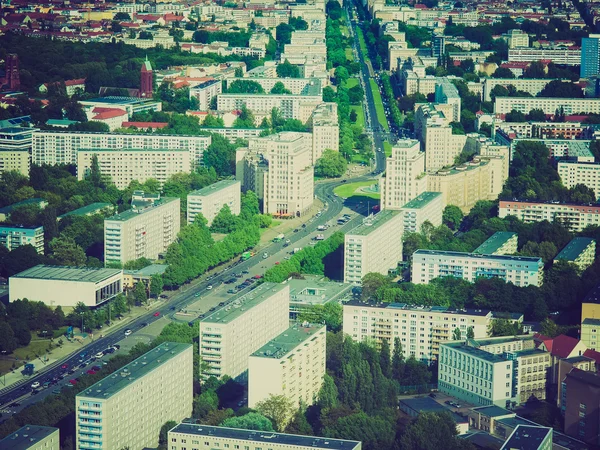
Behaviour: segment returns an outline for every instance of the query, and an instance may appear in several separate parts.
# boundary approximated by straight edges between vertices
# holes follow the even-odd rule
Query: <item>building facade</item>
[[[533,109],[538,109],[543,111],[547,115],[554,115],[558,111],[562,111],[565,115],[580,114],[600,114],[600,102],[592,98],[560,98],[538,97],[496,97],[494,104],[494,114],[506,114],[514,110],[527,115]]]
[[[5,226],[0,226],[0,245],[6,248],[10,251],[24,245],[32,245],[39,254],[44,254],[44,230],[43,226],[33,227],[28,227],[13,225],[7,225]]]
[[[564,417],[565,415],[564,429],[566,434],[576,438],[594,447],[600,445],[600,424],[597,418],[600,413],[600,375],[597,373],[586,371],[575,368],[568,373],[563,381]]]
[[[222,92],[222,82],[219,80],[212,79],[195,86],[191,87],[189,91],[189,99],[195,98],[198,102],[198,111],[209,111],[212,99]]]
[[[314,166],[319,158],[320,158],[325,150],[339,151],[339,129],[337,109],[337,104],[328,102],[318,105],[315,109],[312,116],[312,134],[313,140],[312,147],[313,149],[312,162]]]
[[[485,255],[511,255],[517,253],[518,243],[518,237],[517,233],[511,232],[496,232],[482,244],[473,251],[473,253]]]
[[[580,76],[583,78],[597,77],[600,73],[600,34],[589,34],[588,38],[582,38],[581,47],[581,55]]]
[[[562,184],[566,187],[570,189],[574,188],[577,184],[582,184],[594,191],[597,200],[600,196],[600,163],[590,162],[564,161],[558,161],[558,171]]]
[[[565,261],[575,265],[580,272],[582,272],[594,262],[596,254],[596,242],[593,238],[579,237],[574,237],[559,253],[554,259],[555,263],[559,261]]]
[[[323,102],[321,93],[314,95],[272,94],[219,94],[217,97],[217,107],[218,111],[228,111],[239,110],[244,106],[253,112],[256,119],[260,121],[265,117],[270,117],[273,108],[278,108],[283,119],[296,119],[304,123],[308,121],[312,115],[316,107]]]
[[[188,344],[165,342],[93,385],[76,395],[76,447],[81,450],[135,448],[157,447],[160,429],[164,423],[171,420],[180,421],[192,414],[193,390],[193,346]]]
[[[531,62],[530,63],[542,60],[550,60],[559,65],[565,65],[576,66],[580,65],[582,57],[582,52],[580,48],[509,48],[508,53],[508,61],[511,62]]]
[[[204,377],[214,376],[220,378],[225,375],[235,378],[244,378],[247,374],[249,356],[284,331],[289,327],[289,285],[265,283],[246,294],[234,296],[228,305],[219,309],[200,320],[200,357],[207,365],[206,371],[200,374]]]
[[[144,257],[153,260],[158,258],[159,254],[165,252],[170,244],[174,242],[180,229],[180,199],[166,197],[162,198],[158,195],[147,195],[140,191],[134,191],[132,198],[132,208],[104,220],[104,252],[106,264],[113,262],[121,264]]]
[[[0,174],[9,171],[16,171],[29,178],[29,175],[33,134],[38,130],[34,128],[17,127],[0,128]]]
[[[58,428],[33,425],[25,425],[13,433],[10,434],[0,441],[0,450],[60,450],[60,433]]]
[[[514,216],[518,219],[526,223],[530,223],[539,222],[545,220],[549,222],[559,221],[568,229],[573,232],[579,232],[588,226],[595,225],[600,225],[600,207],[585,205],[563,204],[511,201],[505,201],[501,200],[499,203],[499,217],[504,218],[508,216]]]
[[[442,219],[443,211],[446,205],[444,204],[442,194],[438,192],[432,192],[428,191],[421,194],[404,205],[401,210],[403,214],[404,226],[404,233],[411,232],[420,232],[422,226],[426,221],[436,227],[442,225]]]
[[[494,87],[499,86],[507,88],[510,86],[514,87],[518,91],[524,91],[536,97],[553,79],[542,78],[544,79],[516,78],[511,79],[503,78],[485,78],[483,81],[483,97],[484,101],[492,101],[491,93]]]
[[[187,223],[190,224],[194,222],[197,214],[201,213],[207,221],[207,226],[211,226],[213,220],[226,204],[233,215],[240,215],[241,197],[241,185],[240,181],[234,180],[222,180],[206,187],[189,193],[187,197]]]

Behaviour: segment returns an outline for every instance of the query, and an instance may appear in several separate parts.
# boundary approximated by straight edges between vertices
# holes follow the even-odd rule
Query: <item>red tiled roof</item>
[[[591,349],[587,349],[583,354],[583,356],[593,359],[596,361],[597,365],[600,365],[600,352]]]
[[[97,114],[93,117],[93,120],[104,120],[122,116],[127,114],[127,112],[123,110],[116,108],[102,108],[106,111],[103,111]]]
[[[79,78],[81,79],[77,79],[67,80],[65,82],[65,86],[76,86],[85,84],[86,79],[84,78]]]
[[[557,356],[561,358],[567,358],[579,342],[579,340],[575,338],[569,336],[563,335],[559,335],[553,339],[553,343],[551,352],[553,356]]]
[[[163,128],[168,127],[168,123],[158,122],[123,122],[122,126],[126,128],[129,127],[133,127],[145,129],[150,128],[159,129]]]

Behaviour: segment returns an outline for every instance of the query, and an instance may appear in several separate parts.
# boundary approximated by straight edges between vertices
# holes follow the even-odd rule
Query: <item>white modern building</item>
[[[213,79],[204,82],[195,86],[191,87],[189,91],[189,99],[195,98],[198,102],[198,111],[209,111],[212,99],[222,92],[222,82],[219,80]]]
[[[523,91],[528,93],[535,97],[554,79],[547,79],[515,78],[511,79],[503,78],[485,78],[483,81],[483,97],[484,101],[492,101],[491,93],[494,87],[499,86],[507,88],[510,86],[514,87],[518,91]]]
[[[240,215],[241,197],[241,185],[240,181],[234,180],[223,180],[189,193],[187,197],[187,224],[193,223],[197,215],[201,213],[208,222],[207,227],[211,225],[213,220],[226,204],[233,215]]]
[[[339,151],[339,129],[337,109],[337,104],[330,102],[319,104],[315,109],[312,116],[312,134],[313,140],[312,147],[313,151],[312,160],[314,166],[319,158],[320,158],[325,150]]]
[[[375,215],[372,215],[364,219],[362,224],[345,234],[344,257],[344,283],[360,284],[365,275],[372,272],[387,275],[389,271],[397,268],[398,262],[402,262],[402,241],[403,215],[400,211],[384,210]]]
[[[138,449],[158,446],[160,428],[168,421],[180,421],[192,415],[193,391],[193,346],[188,344],[164,342],[120,369],[77,394],[75,402],[76,416],[76,448],[81,450],[104,449],[121,449],[125,448]]]
[[[570,160],[568,161],[559,161],[557,170],[563,185],[568,188],[571,189],[580,184],[584,185],[594,191],[597,200],[600,196],[600,163],[590,162],[579,162]]]
[[[414,198],[403,206],[401,209],[403,215],[404,229],[404,233],[411,232],[419,232],[423,224],[427,222],[436,227],[442,224],[443,211],[446,205],[443,200],[443,195],[439,192],[434,192],[426,191]]]
[[[480,277],[490,278],[495,277],[500,278],[517,286],[523,287],[528,285],[541,286],[543,281],[543,263],[542,258],[498,255],[486,255],[448,251],[426,250],[421,249],[414,252],[412,259],[411,282],[418,284],[428,284],[431,280],[441,277],[451,277],[460,278],[473,282]]]
[[[0,245],[6,248],[10,251],[24,245],[32,245],[39,254],[44,254],[44,230],[43,226],[37,226],[29,227],[14,225],[4,225],[0,227]]]
[[[257,83],[264,89],[265,93],[269,94],[273,88],[277,83],[281,83],[288,90],[295,95],[302,95],[311,92],[316,93],[321,87],[321,80],[317,78],[292,78],[266,77],[254,76],[250,78],[230,78],[226,80],[228,86],[229,86],[236,81],[250,81]],[[266,69],[276,70],[276,66],[273,66]]]
[[[494,104],[494,114],[506,114],[514,110],[527,115],[531,110],[536,109],[542,110],[546,115],[554,115],[558,111],[562,111],[565,115],[578,114],[600,114],[600,102],[594,98],[561,98],[539,97],[496,97]]]
[[[518,235],[514,232],[496,232],[489,238],[473,251],[473,253],[485,255],[509,255],[517,253],[518,243]]]
[[[11,302],[25,298],[34,301],[40,301],[49,306],[74,307],[79,301],[90,307],[95,307],[115,297],[123,291],[123,273],[121,269],[55,266],[38,265],[17,274],[9,278],[9,298]]]
[[[60,450],[60,432],[58,428],[34,425],[26,425],[13,432],[0,441],[0,450]]]
[[[579,66],[581,63],[581,50],[578,46],[573,48],[508,48],[508,62],[534,62],[542,60],[549,60],[558,65],[562,65]]]
[[[250,355],[248,363],[248,407],[255,408],[257,404],[273,395],[283,395],[297,407],[301,405],[311,406],[316,400],[325,374],[326,354],[325,350],[326,338],[326,329],[325,325],[295,324]]]
[[[0,174],[9,171],[19,171],[23,176],[29,177],[33,134],[39,129],[24,127],[13,126],[11,127],[0,128]]]
[[[559,221],[572,232],[579,232],[589,226],[600,226],[600,207],[587,205],[563,204],[531,202],[511,201],[502,201],[499,202],[499,217],[502,218],[509,216],[514,216],[518,219],[526,223],[539,222],[545,220],[549,222]]]

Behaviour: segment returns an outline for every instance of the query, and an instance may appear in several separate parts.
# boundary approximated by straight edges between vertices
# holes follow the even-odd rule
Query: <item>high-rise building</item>
[[[600,207],[587,205],[562,204],[534,202],[508,201],[501,200],[499,203],[499,217],[504,218],[508,216],[514,216],[518,219],[526,223],[540,222],[544,220],[551,222],[557,221],[561,223],[572,232],[580,232],[588,226],[600,226]]]
[[[405,140],[400,140],[393,146],[391,155],[387,158],[386,165],[386,175],[380,180],[381,198],[381,209],[388,209],[399,210],[407,203],[426,191],[427,182],[425,171],[425,152],[421,152],[419,141],[410,139]]]
[[[18,55],[14,53],[10,53],[6,55],[5,64],[5,77],[2,83],[7,86],[11,90],[20,90],[19,60]]]
[[[0,129],[0,174],[9,171],[18,171],[23,175],[29,177],[33,134],[38,130],[34,128],[20,127],[9,127]]]
[[[325,355],[326,329],[325,325],[295,324],[250,355],[248,363],[248,404],[249,408],[255,408],[257,403],[267,399],[271,395],[282,395],[289,399],[296,407],[303,405],[310,406],[316,401],[325,373]]]
[[[525,32],[521,30],[517,29],[511,29],[506,33],[502,35],[502,38],[506,40],[508,44],[509,49],[512,49],[521,47],[528,48],[529,46],[529,35]]]
[[[227,305],[218,309],[201,320],[199,329],[200,339],[199,347],[200,357],[206,365],[206,369],[201,375],[205,377],[213,376],[220,378],[225,375],[235,378],[245,378],[247,374],[249,356],[289,327],[289,300],[290,296],[289,285],[284,284],[264,283],[248,293],[234,296]]]
[[[312,117],[312,123],[313,149],[312,162],[314,166],[319,158],[320,158],[325,150],[330,150],[339,151],[339,128],[337,110],[337,103],[322,103],[315,108]]]
[[[373,272],[387,275],[389,271],[397,268],[398,262],[402,261],[402,241],[403,215],[401,211],[393,210],[384,210],[376,214],[363,219],[363,223],[345,234],[344,257],[344,282],[349,283],[360,284],[365,275]]]
[[[435,95],[435,102],[437,103],[451,105],[452,107],[451,111],[452,111],[451,117],[449,117],[450,121],[459,123],[461,115],[461,98],[455,85],[447,78],[439,78],[436,80]]]
[[[39,254],[44,254],[44,230],[43,226],[37,226],[29,227],[14,225],[2,225],[0,228],[0,245],[8,249],[9,251],[24,245],[30,245],[34,247]]]
[[[442,217],[445,206],[441,193],[428,191],[421,194],[404,205],[401,209],[403,214],[404,228],[404,233],[411,232],[419,232],[422,226],[426,221],[436,227],[442,225]]]
[[[152,98],[153,94],[153,76],[152,67],[147,57],[142,66],[140,75],[141,79],[140,84],[140,97],[145,98]]]
[[[580,76],[583,78],[598,77],[600,74],[600,34],[591,34],[586,38],[582,38],[581,49],[581,55]]]
[[[600,446],[600,422],[596,419],[600,413],[600,374],[574,368],[566,375],[565,380],[560,380],[563,386],[564,410],[565,421],[564,429],[566,434],[576,438],[594,447]]]
[[[10,434],[0,441],[0,450],[60,450],[60,433],[58,428],[34,425],[25,425],[16,431]]]
[[[154,195],[146,194],[142,191],[134,191],[132,198],[132,208],[104,220],[104,247],[105,263],[117,262],[121,264],[144,257],[153,260],[158,258],[159,254],[165,252],[170,244],[174,242],[180,229],[180,199],[167,197],[161,198],[159,194]]]
[[[178,422],[191,415],[193,399],[193,346],[188,344],[165,342],[91,386],[81,391],[76,397],[76,448],[81,450],[104,449],[120,449],[124,448],[139,449],[158,446],[160,428],[165,422],[174,420]]]
[[[557,170],[563,185],[567,188],[571,189],[580,184],[584,185],[594,191],[594,194],[596,199],[600,198],[600,163],[592,162],[580,162],[573,160],[567,161],[559,161]]]
[[[446,38],[444,35],[436,34],[434,33],[432,37],[432,56],[439,58],[445,54],[445,50]]]
[[[197,215],[201,213],[207,221],[207,226],[211,226],[213,220],[226,204],[233,215],[240,215],[241,199],[241,183],[237,180],[222,180],[199,190],[190,192],[187,197],[187,220],[188,224],[193,223]]]
[[[189,91],[189,99],[193,98],[197,99],[198,103],[198,111],[209,111],[212,99],[222,92],[222,84],[221,80],[210,79],[198,85],[191,87]]]

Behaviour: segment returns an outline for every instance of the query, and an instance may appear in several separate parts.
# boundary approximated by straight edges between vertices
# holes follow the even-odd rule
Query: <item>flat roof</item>
[[[58,428],[34,425],[25,425],[18,430],[10,434],[0,441],[0,450],[25,450],[30,448],[49,436],[54,433],[57,433],[57,438],[59,429]]]
[[[314,336],[318,332],[325,329],[325,325],[321,324],[312,324],[305,326],[295,324],[289,328],[250,355],[250,356],[277,359],[281,359],[285,357],[297,347]]]
[[[596,243],[594,239],[585,237],[575,237],[564,247],[554,259],[557,260],[564,260],[574,262],[592,243]]]
[[[458,309],[442,306],[428,306],[412,305],[405,303],[389,303],[385,302],[381,303],[373,302],[367,302],[360,300],[354,300],[354,299],[344,303],[344,306],[368,307],[383,308],[396,309],[424,313],[437,313],[460,314],[486,316],[492,312],[487,309]]]
[[[154,210],[159,207],[172,202],[181,200],[177,197],[163,197],[159,199],[154,201],[151,206],[138,210],[130,209],[105,219],[105,221],[120,221],[124,222],[140,215]]]
[[[513,432],[502,448],[503,449],[511,450],[515,449],[522,450],[538,450],[544,441],[549,438],[551,443],[553,433],[552,428],[539,426],[519,425]]]
[[[234,439],[249,441],[253,443],[259,442],[310,448],[342,450],[350,450],[358,448],[361,444],[359,441],[344,440],[320,437],[296,435],[280,433],[248,430],[232,428],[181,423],[170,430],[169,433],[175,433],[190,434],[200,436],[214,437]]]
[[[109,203],[96,202],[85,206],[58,216],[61,219],[65,217],[72,216],[86,216],[103,209],[108,208],[113,204]]]
[[[365,236],[378,229],[378,228],[397,216],[401,213],[401,211],[393,210],[388,210],[386,209],[376,214],[363,219],[363,223],[359,225],[352,230],[347,233],[346,236],[350,236],[354,235]]]
[[[288,288],[287,284],[282,284],[266,282],[247,293],[235,295],[230,299],[228,304],[215,311],[201,320],[201,322],[224,324],[228,323],[239,317],[245,312],[266,300],[268,298],[284,289]]]
[[[401,399],[398,403],[403,404],[416,411],[423,412],[450,411],[430,397],[419,397],[417,398],[413,398]]]
[[[101,97],[79,101],[84,104],[89,103],[95,103],[118,104],[126,104],[131,105],[147,103],[158,103],[151,98],[147,99],[141,99],[137,97],[113,96],[109,96],[105,97]]]
[[[440,192],[432,192],[428,191],[421,194],[417,197],[405,204],[401,209],[418,209],[422,208],[429,203],[442,195]]]
[[[600,319],[586,318],[585,318],[582,323],[582,324],[589,325],[600,325]]]
[[[13,209],[23,206],[33,204],[41,204],[47,201],[41,198],[30,198],[32,199],[28,199],[0,208],[0,213],[4,213],[4,214],[12,212]]]
[[[96,383],[78,394],[77,397],[107,399],[171,359],[192,347],[191,344],[164,342],[158,346],[106,377]]]
[[[222,180],[205,187],[201,189],[190,192],[187,196],[206,196],[214,193],[218,191],[232,186],[237,184],[241,186],[241,181],[233,179],[229,179],[227,180]]]
[[[324,304],[342,297],[346,293],[351,291],[354,286],[350,283],[345,283],[337,281],[330,281],[323,277],[311,275],[303,275],[304,279],[290,279],[287,283],[290,288],[290,304],[305,305]]]
[[[474,408],[471,410],[480,413],[486,416],[491,418],[505,416],[510,415],[514,416],[516,413],[501,407],[494,405],[485,406]]]
[[[150,276],[159,274],[162,275],[166,270],[168,266],[169,265],[161,264],[152,264],[150,265],[145,267],[141,269],[133,271],[132,272],[138,275],[146,276]]]
[[[28,226],[9,224],[0,224],[0,230],[38,230],[42,229],[43,231],[43,226]]]
[[[55,266],[46,265],[38,265],[14,275],[10,278],[24,278],[46,280],[55,280],[81,282],[98,283],[121,273],[120,269],[82,267]]]
[[[537,257],[512,256],[510,255],[482,255],[473,253],[461,252],[449,251],[433,250],[417,249],[413,255],[420,254],[427,255],[442,256],[467,257],[485,259],[483,258],[489,259],[517,261],[536,263],[540,263],[542,262],[541,258]]]
[[[488,255],[494,253],[513,237],[517,236],[517,233],[513,232],[496,232],[489,238],[473,251],[473,253]]]

